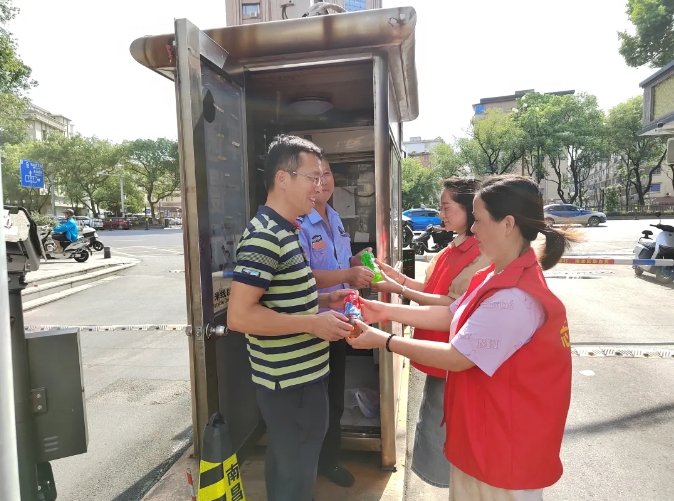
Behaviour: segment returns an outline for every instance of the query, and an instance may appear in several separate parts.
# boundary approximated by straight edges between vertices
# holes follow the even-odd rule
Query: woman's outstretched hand
[[[362,349],[383,348],[390,334],[370,326],[359,320],[354,320],[355,329],[356,331],[360,330],[361,332],[355,337],[348,337],[347,342],[356,349]]]
[[[377,301],[372,301],[361,298],[362,310],[361,311],[364,323],[370,324],[388,321],[387,311],[386,310],[388,305],[389,304]]]

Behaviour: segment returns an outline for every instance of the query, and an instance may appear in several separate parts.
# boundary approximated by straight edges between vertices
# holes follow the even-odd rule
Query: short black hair
[[[314,155],[320,160],[324,159],[322,149],[310,141],[296,136],[288,135],[277,135],[269,146],[264,168],[264,182],[268,193],[274,187],[275,177],[278,171],[294,172],[300,164],[300,154],[303,152]]]

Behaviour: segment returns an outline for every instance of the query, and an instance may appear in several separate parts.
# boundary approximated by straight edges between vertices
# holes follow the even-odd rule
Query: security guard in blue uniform
[[[322,164],[322,192],[316,195],[315,208],[311,213],[297,220],[301,226],[300,241],[316,280],[319,294],[345,288],[364,288],[369,286],[374,276],[370,269],[361,265],[360,254],[352,256],[350,235],[344,230],[344,226],[337,212],[327,203],[334,191],[334,179],[329,163],[323,159]],[[345,375],[347,342],[343,339],[330,343],[330,371],[328,387],[329,405],[329,427],[323,443],[319,463],[318,473],[340,486],[349,487],[355,482],[352,474],[338,463],[341,438],[341,428],[340,423],[344,410]]]

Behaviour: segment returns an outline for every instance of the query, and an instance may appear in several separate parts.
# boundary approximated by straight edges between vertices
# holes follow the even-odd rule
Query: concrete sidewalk
[[[136,259],[113,257],[107,259],[103,258],[103,253],[95,253],[85,263],[80,263],[73,260],[56,260],[42,261],[38,270],[27,273],[26,278],[28,285],[22,292],[24,311],[27,311],[115,279],[114,275],[125,269],[136,265],[140,262]]]

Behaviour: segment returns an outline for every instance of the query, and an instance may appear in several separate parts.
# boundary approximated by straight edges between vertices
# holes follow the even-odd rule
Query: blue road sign
[[[21,186],[31,188],[37,188],[44,189],[44,178],[43,165],[39,163],[26,160],[21,160],[20,163]]]

